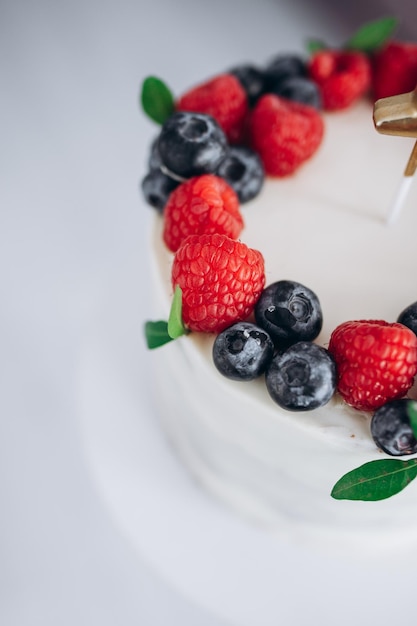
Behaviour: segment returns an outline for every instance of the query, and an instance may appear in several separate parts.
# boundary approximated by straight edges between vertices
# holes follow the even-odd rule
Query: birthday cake
[[[188,469],[212,493],[250,519],[274,531],[329,544],[347,545],[359,541],[376,550],[389,535],[391,547],[417,540],[414,517],[417,512],[417,483],[403,490],[417,473],[413,380],[417,370],[417,340],[411,323],[417,294],[416,281],[417,188],[411,187],[394,224],[387,224],[389,210],[414,143],[412,137],[389,137],[375,131],[373,120],[373,99],[407,91],[401,85],[392,86],[382,72],[389,64],[390,48],[398,44],[379,44],[381,52],[318,50],[308,62],[279,56],[268,68],[279,73],[284,65],[297,75],[288,85],[280,74],[278,88],[266,87],[265,73],[235,69],[192,89],[172,105],[165,86],[156,79],[148,80],[143,99],[145,109],[152,110],[151,97],[162,93],[165,105],[153,117],[163,124],[149,160],[150,172],[142,184],[146,199],[157,208],[152,238],[154,301],[152,316],[168,320],[147,324],[149,356],[158,385],[155,402],[163,427]],[[226,90],[229,103],[224,119],[217,120],[211,102]],[[338,72],[345,82],[327,80],[325,66],[338,56]],[[416,62],[406,77],[412,89],[417,81]],[[237,80],[245,93],[245,108],[233,90]],[[182,159],[179,143],[187,136],[187,159]],[[203,127],[209,138],[194,151]],[[234,146],[245,144],[241,155],[234,154]],[[232,153],[233,167],[224,167]],[[386,413],[395,413],[387,427]]]

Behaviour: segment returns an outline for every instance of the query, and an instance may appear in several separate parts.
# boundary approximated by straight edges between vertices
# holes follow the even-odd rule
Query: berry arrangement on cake
[[[417,289],[415,285],[417,215],[407,203],[399,222],[390,228],[383,222],[389,195],[404,170],[410,139],[380,137],[372,126],[372,101],[414,90],[417,83],[417,46],[392,39],[396,21],[390,18],[364,25],[344,46],[334,50],[321,42],[310,42],[308,59],[294,54],[279,54],[262,69],[249,64],[231,68],[198,84],[176,98],[161,79],[149,76],[142,85],[141,100],[145,112],[161,126],[151,150],[142,190],[147,203],[156,209],[154,261],[156,302],[168,320],[146,323],[147,341],[151,351],[157,374],[164,379],[164,392],[158,395],[161,416],[170,437],[191,470],[213,493],[258,521],[282,530],[283,524],[325,535],[342,532],[368,535],[378,522],[376,534],[401,529],[406,537],[415,533],[410,521],[417,508],[417,497],[400,492],[417,474],[417,407],[412,390],[417,369]],[[371,504],[357,500],[386,500]]]

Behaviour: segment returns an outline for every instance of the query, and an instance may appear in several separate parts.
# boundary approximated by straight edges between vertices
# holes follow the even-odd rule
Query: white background
[[[177,95],[194,83],[242,61],[262,64],[278,51],[302,51],[305,37],[322,37],[337,46],[363,21],[388,13],[380,4],[259,0],[168,0],[39,2],[11,1],[0,4],[0,264],[1,286],[0,325],[0,623],[5,626],[134,625],[221,625],[239,612],[220,597],[212,607],[198,601],[202,594],[187,593],[158,567],[165,556],[157,551],[167,518],[147,527],[147,554],[140,552],[111,510],[95,475],[95,435],[100,440],[100,415],[109,400],[112,380],[101,383],[99,363],[108,342],[120,341],[123,370],[136,386],[137,414],[146,437],[137,448],[154,463],[147,484],[150,493],[167,480],[174,508],[184,498],[189,506],[211,510],[224,538],[233,528],[233,519],[191,483],[155,425],[148,390],[147,355],[141,334],[142,321],[152,314],[147,266],[151,209],[142,202],[137,185],[144,174],[148,146],[157,129],[139,110],[138,95],[141,82],[148,73],[163,77]],[[417,35],[412,2],[395,3],[395,13],[403,17],[403,35]],[[308,611],[298,608],[289,623],[300,625]],[[196,571],[197,584],[210,585],[203,572]],[[176,563],[180,577],[191,560]],[[112,478],[112,457],[108,457],[108,481]]]

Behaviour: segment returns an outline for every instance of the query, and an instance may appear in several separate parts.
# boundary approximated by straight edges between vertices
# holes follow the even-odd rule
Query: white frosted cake
[[[269,397],[263,376],[249,383],[224,379],[212,362],[213,335],[193,332],[148,353],[157,380],[164,380],[163,390],[154,395],[163,428],[192,475],[214,495],[256,523],[276,532],[345,547],[362,540],[367,550],[376,550],[389,535],[391,547],[417,540],[417,530],[414,519],[417,512],[417,482],[390,499],[375,502],[333,500],[331,488],[342,475],[366,462],[387,457],[375,444],[370,433],[370,413],[353,409],[337,394],[324,406],[313,411],[295,412],[282,409]],[[319,297],[323,312],[323,328],[314,343],[327,347],[332,330],[347,320],[384,320],[394,323],[404,308],[417,300],[416,268],[417,264],[417,185],[412,185],[396,223],[388,225],[386,220],[413,145],[413,138],[380,136],[374,128],[371,102],[364,98],[345,111],[324,113],[325,137],[316,154],[292,176],[278,179],[268,178],[259,195],[241,208],[245,226],[238,239],[263,253],[267,285],[278,280],[294,280],[311,288]],[[173,256],[162,240],[163,217],[155,216],[152,249],[154,296],[153,317],[167,318],[172,299],[171,271]]]

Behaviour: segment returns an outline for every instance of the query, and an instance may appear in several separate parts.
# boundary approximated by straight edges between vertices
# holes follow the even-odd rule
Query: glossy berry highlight
[[[245,381],[253,380],[263,374],[271,361],[274,353],[274,345],[268,334],[261,328],[249,322],[240,322],[229,327],[216,336],[213,346],[213,361],[218,371],[224,376],[232,380]]]
[[[407,399],[400,399],[386,403],[375,412],[371,421],[371,434],[376,445],[382,450],[388,454],[394,456],[402,456],[417,453],[417,441],[411,426],[409,413],[411,405],[416,405],[415,401]]]
[[[284,353],[276,355],[267,371],[266,378],[267,389],[272,399],[282,408],[293,411],[307,411],[316,409],[328,403],[335,393],[337,376],[336,371],[336,365],[333,358],[325,348],[309,342],[299,342],[289,347]]]
[[[158,150],[163,166],[175,175],[186,179],[201,174],[214,172],[226,155],[228,148],[228,144],[225,134],[218,124],[211,116],[198,113],[178,112],[171,115],[161,128],[158,143]]]
[[[284,349],[294,343],[301,341],[313,341],[318,335],[322,327],[323,317],[320,301],[315,293],[307,287],[295,281],[282,280],[271,284],[266,287],[258,301],[255,308],[255,318],[257,323],[269,333],[278,349]]]

